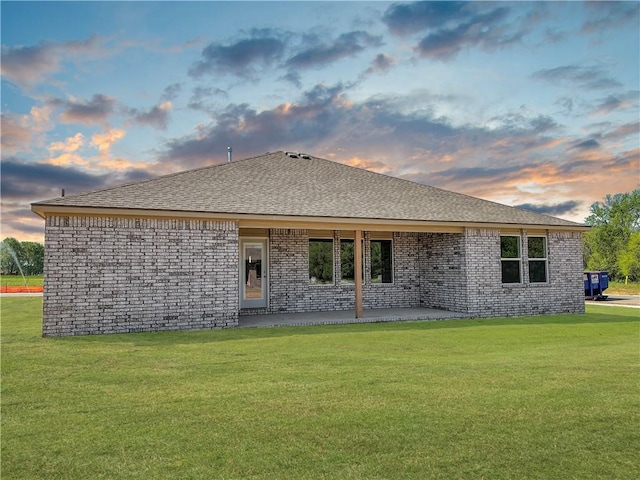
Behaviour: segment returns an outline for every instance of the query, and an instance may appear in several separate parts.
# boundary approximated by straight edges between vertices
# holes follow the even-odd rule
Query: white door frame
[[[239,274],[239,302],[240,308],[266,308],[268,305],[268,267],[269,263],[268,258],[268,239],[264,237],[240,237]],[[261,277],[260,279],[262,298],[247,298],[246,293],[247,282],[246,275],[246,246],[260,246],[262,251],[261,262]]]

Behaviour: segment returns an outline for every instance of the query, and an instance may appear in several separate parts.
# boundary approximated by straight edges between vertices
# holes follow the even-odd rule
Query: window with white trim
[[[519,235],[502,235],[500,238],[501,260],[502,280],[502,284],[522,283],[521,266],[522,259],[521,256],[521,244]]]
[[[392,240],[370,240],[371,274],[371,283],[393,283],[393,255]]]
[[[333,243],[333,239],[309,239],[309,280],[312,285],[326,285],[333,284],[334,280],[334,268]]]
[[[546,283],[547,281],[548,262],[547,255],[547,239],[543,236],[531,236],[527,238],[527,248],[529,272],[529,283]]]

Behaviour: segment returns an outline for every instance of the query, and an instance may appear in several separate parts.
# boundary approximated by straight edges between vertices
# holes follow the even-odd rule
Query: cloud
[[[301,75],[298,71],[290,71],[281,77],[280,80],[282,80],[286,81],[290,83],[298,88],[302,88]]]
[[[59,196],[62,188],[70,195],[107,187],[118,184],[145,179],[151,176],[149,172],[143,169],[132,168],[116,172],[112,171],[107,173],[88,172],[80,168],[72,166],[28,162],[16,157],[12,157],[3,162],[1,184],[3,200],[32,202]]]
[[[417,2],[408,4],[396,4],[388,8],[383,17],[383,21],[392,33],[401,36],[422,33],[426,34],[414,48],[419,57],[445,61],[453,58],[464,49],[475,47],[491,50],[519,42],[539,16],[532,13],[524,16],[524,20],[520,23],[508,18],[514,5],[494,7],[494,3],[468,2]]]
[[[480,13],[466,21],[451,28],[444,28],[428,35],[421,40],[415,49],[422,58],[432,58],[440,60],[448,60],[454,58],[462,49],[477,46],[490,50],[519,42],[524,34],[507,22],[507,16],[509,9],[505,7],[500,7],[486,13]]]
[[[166,101],[154,106],[147,111],[143,111],[136,109],[128,109],[126,113],[132,117],[130,121],[132,123],[142,125],[147,125],[159,129],[166,129],[172,107],[172,103],[169,101]]]
[[[631,122],[617,126],[612,130],[604,134],[603,138],[610,140],[617,140],[629,136],[634,135],[637,139],[640,134],[640,121],[634,121],[636,122]]]
[[[355,156],[343,162],[346,166],[347,165],[379,173],[385,173],[389,171],[389,166],[383,162],[379,161],[372,160],[367,158],[362,158]]]
[[[68,100],[65,100],[56,98],[48,100],[47,104],[54,107],[62,108],[63,112],[61,113],[60,118],[64,123],[94,124],[105,124],[109,116],[113,113],[116,102],[114,99],[102,94],[94,94],[91,100],[80,100],[72,97]]]
[[[17,115],[9,113],[1,113],[0,118],[1,132],[0,130],[2,153],[14,153],[22,151],[26,151],[29,149],[33,133],[29,127],[26,115]]]
[[[48,130],[54,125],[51,119],[52,108],[48,106],[38,107],[33,106],[28,114],[20,115],[9,113],[2,113],[0,116],[1,149],[3,155],[29,151],[39,142],[35,140],[39,134]]]
[[[182,83],[175,83],[167,86],[164,90],[161,98],[165,101],[173,101],[178,97],[182,90]]]
[[[34,234],[33,240],[42,243],[41,237],[44,233],[44,224],[41,219],[35,217],[35,215],[29,210],[7,211],[6,207],[3,211],[4,217],[2,220],[2,226],[3,236],[18,237],[20,241],[29,241]]]
[[[336,127],[332,119],[343,100],[344,86],[339,84],[331,87],[319,85],[304,93],[300,102],[282,104],[272,109],[259,112],[246,104],[231,104],[214,113],[214,120],[211,125],[201,127],[192,135],[171,140],[166,145],[166,150],[161,153],[161,158],[174,161],[181,160],[188,166],[207,164],[217,157],[216,151],[226,156],[226,147],[231,144],[236,155],[241,156],[259,153],[272,149],[287,149],[285,145],[298,145],[302,142],[309,146],[315,141],[325,137]]]
[[[601,1],[599,2],[584,2],[583,4],[585,15],[585,20],[581,29],[581,33],[596,33],[601,34],[604,30],[618,28],[630,24],[636,29],[640,18],[640,4],[635,1],[630,1],[626,2],[620,1]]]
[[[566,97],[561,97],[557,99],[554,103],[554,105],[558,105],[561,109],[559,113],[568,116],[572,115],[576,101],[573,97],[564,96]]]
[[[513,206],[540,214],[544,214],[554,216],[561,216],[573,213],[582,206],[582,202],[571,200],[553,204],[539,204],[525,203]]]
[[[17,238],[21,241],[29,241],[31,240],[41,242],[44,232],[44,222],[29,209],[27,204],[22,202],[10,201],[4,198],[2,200],[2,210],[1,229],[3,237],[9,236]]]
[[[78,133],[72,137],[68,137],[64,142],[53,142],[49,145],[48,149],[50,153],[57,152],[71,153],[77,151],[80,147],[84,145],[84,137],[82,133]]]
[[[569,148],[572,148],[570,149],[584,150],[588,150],[600,148],[600,144],[597,140],[593,139],[589,139],[587,140],[581,141]]]
[[[216,87],[204,87],[198,86],[193,89],[191,97],[188,103],[188,107],[194,110],[208,112],[212,112],[216,110],[216,104],[212,103],[211,99],[215,98],[224,99],[228,99],[228,94],[226,91]]]
[[[484,166],[464,167],[455,167],[433,173],[429,175],[435,185],[446,183],[447,184],[472,180],[473,181],[491,180],[495,181],[498,179],[504,180],[507,178],[513,178],[513,174],[518,172],[523,168],[519,165],[511,165],[513,166],[491,167]]]
[[[434,172],[422,173],[407,177],[409,179],[483,198],[514,204],[531,203],[531,199],[538,199],[543,203],[547,198],[579,197],[589,192],[582,190],[597,179],[605,165],[612,165],[610,157],[607,161],[600,157],[586,158],[565,156],[560,163],[523,155],[524,158],[503,162],[507,165],[492,167],[496,162],[492,161],[474,166],[457,166]],[[613,168],[617,171],[624,171],[629,165],[622,161]],[[523,197],[530,201],[523,203]],[[454,154],[460,156],[459,152]]]
[[[464,151],[464,158],[468,160],[476,158],[489,150],[495,158],[516,158],[524,152],[530,153],[549,148],[553,140],[547,136],[557,130],[557,124],[549,117],[522,113],[504,116],[490,128],[465,125],[454,128],[447,118],[435,115],[435,108],[442,103],[442,97],[421,91],[411,95],[377,96],[358,102],[351,101],[347,94],[350,87],[341,83],[332,86],[318,85],[301,93],[298,101],[279,105],[271,109],[259,111],[245,104],[231,104],[212,113],[212,123],[201,126],[191,135],[170,140],[160,154],[162,159],[183,162],[183,166],[196,166],[210,163],[226,155],[226,146],[232,145],[237,156],[252,155],[276,149],[310,151],[328,155],[334,153],[337,146],[350,146],[340,156],[364,158],[374,152],[378,160],[386,156],[396,162],[406,157],[442,159],[454,152]]]
[[[371,63],[369,67],[365,72],[365,75],[377,73],[384,73],[389,71],[396,63],[394,59],[390,56],[383,54],[378,54]]]
[[[236,75],[242,77],[252,78],[256,74],[257,68],[269,66],[280,59],[285,49],[286,44],[281,34],[269,29],[252,31],[250,36],[228,45],[212,43],[205,47],[201,53],[201,59],[193,64],[189,71],[189,75],[197,78],[207,74]]]
[[[110,154],[110,150],[112,145],[122,139],[127,134],[124,130],[113,128],[111,128],[103,133],[93,134],[91,142],[92,146],[96,147],[100,153],[100,157],[108,157]]]
[[[68,167],[82,167],[86,169],[90,169],[91,163],[81,155],[73,153],[63,153],[57,156],[49,158],[45,163],[52,165]]]
[[[1,182],[3,199],[27,199],[31,201],[36,201],[47,197],[51,198],[59,195],[61,187],[69,192],[74,191],[78,192],[102,187],[109,178],[109,175],[96,175],[87,173],[75,167],[58,166],[45,163],[27,163],[15,158],[10,158],[2,163],[2,175]]]
[[[427,158],[434,162],[457,160],[472,162],[486,157],[502,162],[541,154],[557,147],[555,135],[560,127],[552,118],[523,111],[506,114],[493,120],[490,126],[461,125],[455,128],[447,118],[434,113],[443,100],[441,96],[420,92],[405,95],[377,96],[356,103],[348,98],[349,86],[342,84],[330,86],[320,84],[300,94],[298,101],[279,105],[271,109],[259,111],[245,104],[231,104],[212,113],[212,123],[199,127],[193,134],[168,141],[160,155],[162,159],[183,162],[183,166],[199,166],[226,157],[226,146],[232,145],[236,155],[242,157],[279,149],[289,150],[314,151],[318,154],[333,154],[338,146],[343,146],[341,158],[365,158],[375,151],[376,160],[388,159],[392,162],[408,161]]]
[[[370,47],[382,45],[382,37],[372,35],[364,31],[353,31],[342,34],[331,40],[320,39],[317,35],[305,35],[300,38],[300,45],[292,46],[293,33],[272,29],[256,29],[230,44],[211,43],[202,50],[201,59],[195,62],[189,70],[189,75],[198,78],[206,74],[233,75],[247,79],[255,79],[259,73],[272,66],[282,66],[289,71],[280,78],[300,87],[300,75],[295,71],[322,67],[342,59],[352,57]]]
[[[535,115],[525,109],[519,111],[509,112],[496,116],[490,118],[487,123],[493,130],[497,129],[510,132],[514,132],[524,130],[531,130],[538,133],[541,133],[556,129],[558,125],[552,117],[545,115]]]
[[[609,89],[619,87],[623,85],[617,80],[609,76],[603,67],[599,66],[589,66],[567,65],[550,69],[538,70],[531,75],[531,78],[546,81],[554,84],[563,83],[585,89],[590,90]]]
[[[93,36],[83,41],[72,41],[63,43],[53,42],[44,42],[34,46],[2,46],[1,75],[7,79],[22,87],[29,87],[42,81],[49,75],[59,71],[60,63],[66,58],[82,57],[93,58],[98,58],[108,54],[103,45],[103,39],[97,36]]]
[[[312,68],[325,66],[338,60],[354,56],[363,51],[366,47],[382,45],[381,37],[371,35],[363,31],[354,31],[342,34],[330,42],[310,46],[289,58],[285,63],[287,67],[294,70]]]
[[[610,95],[605,98],[599,100],[597,105],[595,105],[591,112],[592,115],[607,115],[616,110],[623,110],[633,108],[638,106],[640,98],[640,91],[629,91],[631,92]]]
[[[90,162],[81,155],[79,151],[85,144],[83,133],[78,133],[73,136],[67,138],[63,141],[50,143],[48,149],[49,153],[49,157],[44,163],[51,165],[62,166],[71,166],[90,167]]]
[[[128,171],[137,173],[128,175],[128,181],[134,181],[141,179],[149,178],[156,174],[159,175],[173,173],[175,170],[172,165],[165,165],[163,166],[151,163],[137,161],[137,163],[122,157],[113,158],[109,156],[102,156],[93,166],[95,167],[94,171],[121,172]]]
[[[41,163],[62,167],[69,167],[78,168],[82,171],[93,175],[100,174],[116,174],[116,176],[125,171],[143,171],[147,172],[156,171],[163,173],[170,173],[171,169],[170,164],[164,168],[156,164],[139,161],[132,161],[122,158],[112,158],[111,153],[112,146],[126,136],[126,131],[121,129],[108,127],[104,132],[92,134],[90,142],[86,142],[83,133],[78,133],[59,142],[53,142],[48,146],[49,158]],[[98,156],[96,153],[94,149],[98,150]]]
[[[56,71],[58,67],[59,59],[52,51],[53,47],[49,45],[42,44],[37,46],[24,46],[8,47],[2,46],[2,57],[1,70],[2,76],[10,80],[19,85],[28,85],[36,83],[42,79],[47,74]]]
[[[450,22],[461,21],[469,18],[472,14],[471,10],[467,2],[449,1],[431,2],[422,1],[413,3],[393,5],[387,9],[383,16],[383,21],[392,33],[403,36],[423,31],[429,29],[438,28]]]

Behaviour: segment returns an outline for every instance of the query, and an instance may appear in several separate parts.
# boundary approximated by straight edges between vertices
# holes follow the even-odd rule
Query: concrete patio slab
[[[468,318],[469,314],[426,308],[394,308],[390,309],[378,309],[364,310],[364,318],[355,318],[354,310],[340,311],[333,311],[302,313],[277,314],[239,315],[239,327],[263,327],[286,326],[328,325],[345,324],[370,323],[404,321],[435,320],[462,318]]]

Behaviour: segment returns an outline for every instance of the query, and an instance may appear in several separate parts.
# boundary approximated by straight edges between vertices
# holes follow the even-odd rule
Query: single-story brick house
[[[584,311],[581,239],[584,225],[511,207],[372,172],[304,154],[280,151],[107,189],[34,203],[31,209],[45,219],[45,272],[43,328],[44,336],[235,327],[241,314],[352,310],[361,317],[363,308],[429,307],[480,317],[529,315],[553,313],[580,313]]]

